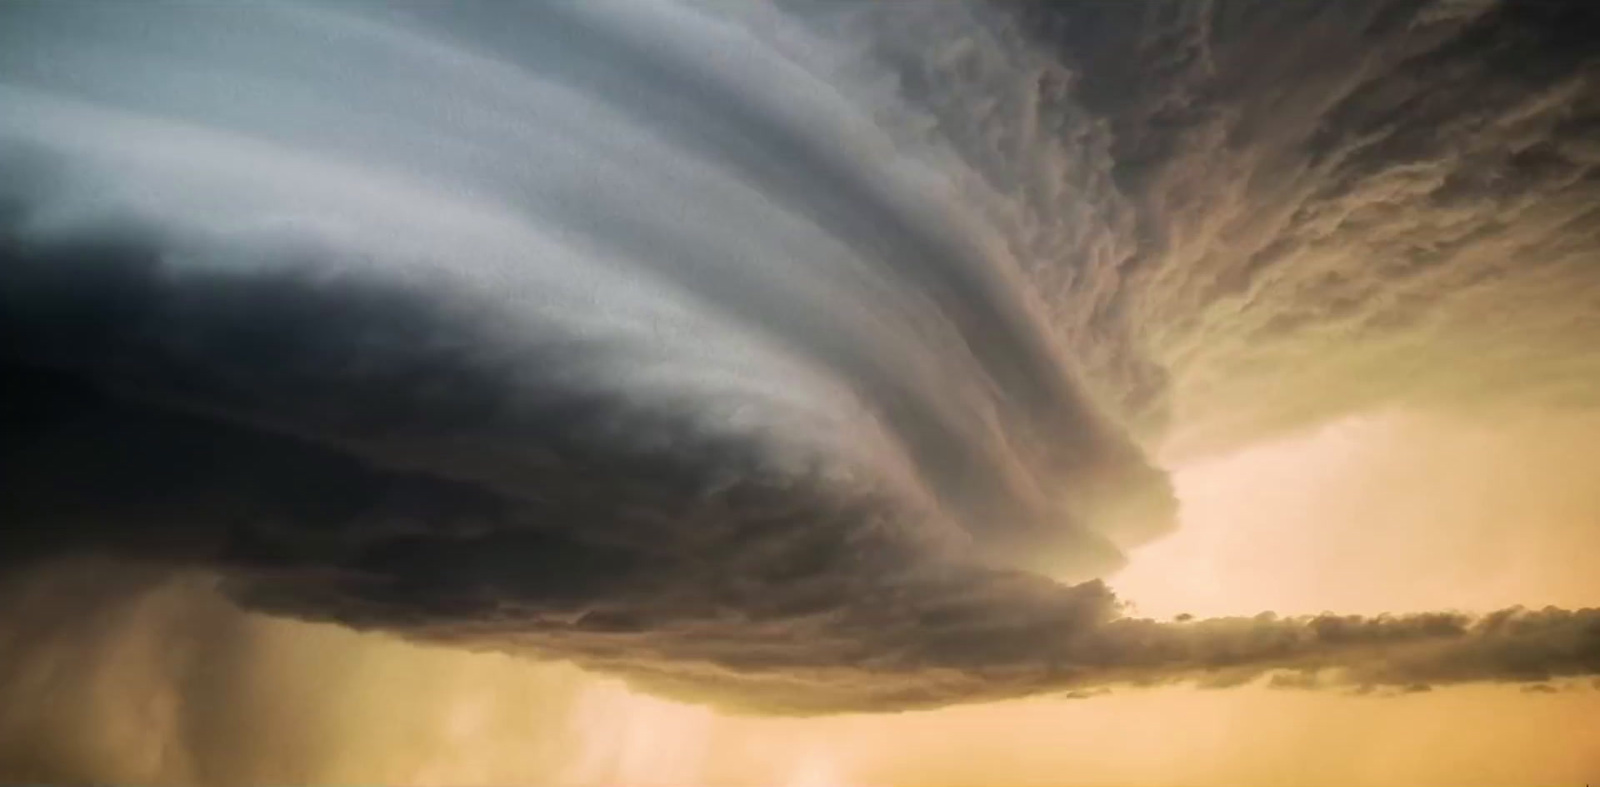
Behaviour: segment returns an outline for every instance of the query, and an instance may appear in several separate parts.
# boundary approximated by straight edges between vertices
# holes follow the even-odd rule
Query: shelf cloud
[[[666,1],[395,6],[20,4],[0,9],[0,338],[9,425],[0,446],[5,559],[12,568],[82,552],[206,572],[245,609],[400,634],[418,641],[570,661],[668,695],[766,714],[884,710],[1167,681],[1391,688],[1600,675],[1600,610],[1149,621],[1129,615],[1103,581],[1134,548],[1172,530],[1177,506],[1159,458],[1206,455],[1373,408],[1591,408],[1600,392],[1600,152],[1599,9],[1583,3],[1392,2],[1308,6],[1265,3],[705,9]]]

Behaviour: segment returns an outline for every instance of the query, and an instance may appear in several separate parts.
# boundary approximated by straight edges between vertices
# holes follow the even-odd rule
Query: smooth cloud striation
[[[13,5],[0,10],[0,344],[9,399],[0,496],[12,565],[82,550],[208,569],[248,608],[442,643],[572,661],[662,693],[764,713],[887,710],[1128,683],[1192,680],[1225,686],[1277,671],[1280,685],[1408,686],[1486,680],[1535,682],[1600,672],[1600,611],[1154,622],[1126,617],[1101,581],[1128,549],[1170,529],[1175,502],[1150,454],[1214,451],[1370,407],[1590,406],[1597,390],[1597,229],[1598,10],[1581,3],[1170,4],[701,9],[664,2],[396,7]]]

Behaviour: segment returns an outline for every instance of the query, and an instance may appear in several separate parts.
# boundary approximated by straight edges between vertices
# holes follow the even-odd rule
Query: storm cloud
[[[444,644],[574,662],[662,693],[762,713],[888,710],[1120,684],[1245,682],[1275,672],[1280,685],[1408,686],[1471,681],[1544,681],[1600,672],[1600,611],[1152,621],[1128,617],[1102,581],[1131,548],[1171,529],[1176,503],[1152,456],[1217,451],[1373,407],[1590,407],[1600,386],[1597,149],[1600,11],[1585,3],[1095,4],[1004,8],[934,4],[710,11],[671,3],[580,4],[407,6],[8,4],[0,16],[0,342],[8,401],[0,502],[11,565],[87,551],[213,573],[245,608]]]

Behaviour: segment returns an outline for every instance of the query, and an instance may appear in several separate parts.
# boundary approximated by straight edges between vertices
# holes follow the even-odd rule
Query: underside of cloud
[[[1583,3],[1155,4],[1007,9],[947,5],[705,11],[660,2],[396,7],[11,5],[0,16],[0,336],[8,425],[0,450],[5,559],[14,566],[79,550],[206,570],[245,607],[453,645],[573,661],[658,692],[760,712],[884,710],[1130,683],[1247,681],[1273,671],[1285,685],[1399,686],[1488,680],[1535,681],[1600,672],[1600,611],[1156,622],[1127,617],[1099,578],[1173,523],[1174,498],[1150,453],[1216,450],[1375,405],[1589,406],[1600,384],[1597,190],[1595,9]]]

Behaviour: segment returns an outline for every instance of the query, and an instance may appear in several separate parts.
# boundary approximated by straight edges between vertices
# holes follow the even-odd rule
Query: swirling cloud
[[[1288,669],[1279,682],[1368,686],[1571,677],[1600,668],[1600,630],[1592,610],[1365,618],[1225,619],[1162,623],[1127,617],[1102,582],[1128,549],[1170,529],[1175,502],[1150,452],[1215,450],[1378,404],[1589,403],[1595,381],[1593,151],[1593,12],[1583,6],[1380,3],[1316,7],[864,8],[799,13],[604,2],[513,7],[11,5],[0,28],[0,342],[15,415],[0,462],[11,561],[85,549],[213,570],[248,608],[476,648],[570,660],[664,693],[772,713],[894,709],[1126,683],[1245,680]]]

